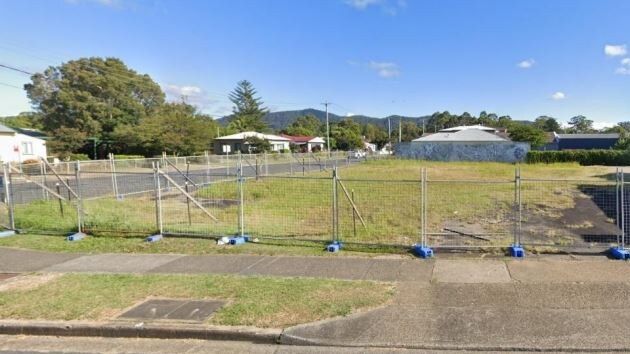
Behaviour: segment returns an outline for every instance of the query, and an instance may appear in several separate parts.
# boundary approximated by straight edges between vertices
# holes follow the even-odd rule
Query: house
[[[46,141],[43,139],[25,134],[1,124],[0,125],[0,161],[5,162],[23,162],[29,160],[37,160],[47,157]]]
[[[281,152],[289,149],[290,139],[281,136],[270,134],[265,134],[252,131],[249,131],[216,138],[214,140],[214,154],[229,154],[236,153],[239,151],[243,153],[252,153],[254,152],[249,144],[245,142],[246,138],[255,137],[266,140],[271,144],[271,151]]]
[[[445,129],[433,134],[427,134],[414,140],[410,143],[398,144],[395,148],[395,154],[402,157],[427,160],[448,161],[494,161],[511,162],[522,161],[530,149],[530,144],[524,143],[512,142],[507,135],[507,130],[475,125],[477,126],[463,126]]]
[[[296,146],[300,152],[309,152],[324,151],[325,139],[321,137],[305,136],[294,136],[283,134],[279,135],[290,140],[290,145]]]
[[[616,144],[620,137],[620,135],[616,133],[606,134],[558,134],[554,132],[553,134],[551,143],[545,146],[545,150],[558,150],[581,149],[610,149]]]

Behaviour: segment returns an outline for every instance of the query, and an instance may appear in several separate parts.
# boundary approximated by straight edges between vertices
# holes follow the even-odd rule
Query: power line
[[[14,88],[21,90],[24,88],[10,84],[2,82],[0,82],[0,86],[1,85],[9,87]]]
[[[22,69],[21,69],[11,66],[3,64],[0,64],[0,68],[1,67],[18,72],[28,75],[33,75],[33,73],[31,73]]]

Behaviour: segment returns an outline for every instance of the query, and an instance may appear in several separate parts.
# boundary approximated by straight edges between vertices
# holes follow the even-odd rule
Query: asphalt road
[[[77,187],[77,181],[74,174],[70,175],[64,174],[59,176],[67,183],[71,190],[85,198],[112,197],[116,195],[126,197],[141,193],[149,193],[155,190],[153,173],[150,169],[139,170],[133,171],[117,172],[115,177],[117,189],[115,194],[113,175],[109,172],[82,172],[80,178],[80,191]],[[191,190],[193,190],[192,182],[198,186],[218,181],[235,179],[237,171],[235,167],[214,167],[207,169],[201,165],[191,165],[191,169],[186,177],[171,166],[163,169],[172,180],[182,187],[188,180]],[[328,170],[329,172],[333,166],[343,167],[360,162],[359,160],[336,159],[330,161],[325,165],[310,161],[305,163],[303,167],[299,162],[270,164],[266,166],[258,166],[258,176],[274,176],[292,174],[296,176],[302,176],[309,172]],[[12,177],[12,196],[14,204],[22,204],[49,198],[57,199],[54,195],[35,183],[29,181],[15,173]],[[56,191],[65,198],[76,199],[73,194],[54,174],[48,174],[45,180],[40,176],[30,176],[32,180],[44,184],[52,191]],[[248,178],[256,177],[256,165],[244,164],[243,175]],[[170,183],[166,178],[160,177],[160,185],[164,188],[170,187]]]

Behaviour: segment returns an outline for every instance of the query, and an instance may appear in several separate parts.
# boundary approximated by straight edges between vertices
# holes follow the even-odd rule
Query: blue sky
[[[190,102],[216,117],[229,113],[231,106],[226,96],[239,79],[251,80],[271,110],[286,110],[310,107],[319,108],[324,100],[332,101],[331,111],[344,115],[350,113],[378,116],[397,114],[418,116],[444,110],[456,113],[467,111],[475,115],[482,110],[511,115],[515,119],[532,119],[544,113],[564,121],[577,114],[583,114],[602,125],[630,119],[630,0],[543,0],[539,1],[501,0],[264,0],[184,1],[146,0],[2,0],[0,4],[0,62],[33,72],[81,56],[112,56],[122,58],[132,69],[151,75],[174,100],[184,94]],[[30,104],[20,87],[28,81],[28,76],[0,68],[0,115],[15,114],[29,109]]]

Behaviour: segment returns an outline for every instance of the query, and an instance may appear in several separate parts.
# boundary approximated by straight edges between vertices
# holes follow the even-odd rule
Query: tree
[[[41,118],[41,114],[36,112],[23,112],[15,116],[9,116],[0,118],[0,121],[5,125],[12,128],[17,128],[38,129],[38,130],[42,129]]]
[[[79,150],[86,142],[73,139],[95,138],[101,140],[108,140],[119,125],[133,125],[153,113],[164,101],[164,95],[159,86],[147,75],[141,75],[130,69],[118,58],[83,58],[76,60],[72,60],[55,67],[50,67],[43,72],[32,75],[31,82],[23,86],[37,113],[41,113],[41,127],[56,139],[62,140],[59,144],[53,143],[58,148]]]
[[[588,133],[593,132],[593,121],[588,119],[584,115],[579,115],[571,118],[567,123],[571,126],[570,131],[574,133]]]
[[[534,124],[535,127],[542,130],[546,132],[561,132],[562,130],[558,121],[554,118],[546,116],[540,116],[535,119]]]
[[[345,118],[338,123],[331,126],[331,147],[341,150],[348,150],[363,148],[363,142],[361,136],[361,127],[359,123],[355,122],[350,118]]]
[[[209,149],[212,139],[216,137],[218,124],[211,117],[198,113],[193,106],[183,103],[167,103],[158,108],[153,117],[144,117],[138,125],[131,125],[119,126],[114,135],[119,144],[118,148],[125,152],[131,152],[148,156],[154,156],[163,152],[179,155],[189,155],[198,154]]]
[[[395,130],[393,133],[393,140],[398,141],[399,130],[403,131],[402,132],[401,139],[402,142],[409,142],[423,135],[422,128],[417,126],[415,122],[402,121],[400,128]]]
[[[290,126],[283,130],[285,134],[297,136],[314,136],[320,134],[321,130],[321,123],[318,118],[311,114],[307,114],[306,116],[301,116],[296,119]]]
[[[370,143],[376,144],[378,149],[382,149],[388,142],[388,133],[384,130],[371,123],[367,123],[363,128],[363,135],[367,141],[372,142]]]
[[[513,141],[522,142],[529,142],[532,147],[538,147],[543,146],[546,142],[546,136],[545,132],[541,129],[528,125],[517,123],[512,123],[508,131],[510,137]]]
[[[261,98],[256,96],[257,92],[251,83],[246,80],[238,81],[236,88],[229,94],[230,101],[234,104],[233,111],[233,115],[228,124],[228,129],[235,132],[250,131],[267,131],[267,126],[262,118],[269,111],[263,105]]]
[[[247,145],[249,145],[250,152],[257,153],[259,153],[271,151],[271,144],[268,140],[264,139],[254,136],[250,136],[245,139],[244,142]]]

